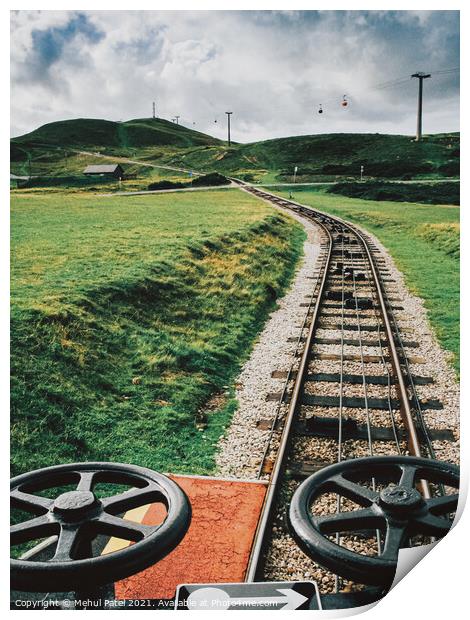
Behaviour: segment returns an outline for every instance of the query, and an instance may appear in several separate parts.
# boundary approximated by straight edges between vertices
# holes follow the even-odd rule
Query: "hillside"
[[[65,147],[107,147],[134,148],[152,146],[172,146],[183,148],[192,146],[215,145],[221,142],[215,138],[163,119],[148,118],[131,120],[123,122],[116,122],[97,119],[77,119],[55,122],[44,125],[31,132],[12,139],[12,143],[21,147],[51,145]]]
[[[427,136],[418,144],[410,136],[375,134],[324,134],[283,138],[247,144],[237,145],[229,149],[224,146],[211,147],[173,155],[169,161],[174,164],[206,170],[212,168],[224,173],[238,173],[256,179],[259,173],[275,174],[272,180],[291,181],[294,167],[298,165],[297,182],[306,181],[318,176],[357,176],[363,164],[366,176],[393,178],[415,177],[420,175],[433,176],[458,176],[460,156],[460,134],[439,134]]]
[[[362,165],[367,179],[401,179],[442,178],[459,176],[460,160],[460,137],[459,133],[428,135],[418,144],[411,136],[374,134],[323,134],[289,137],[244,144],[234,144],[229,148],[226,143],[210,136],[162,119],[133,119],[122,123],[93,119],[78,119],[47,124],[30,133],[11,139],[12,172],[16,174],[29,174],[28,155],[33,163],[31,174],[35,176],[52,176],[63,175],[65,170],[81,172],[83,161],[63,160],[78,150],[94,151],[111,160],[120,156],[159,166],[169,166],[203,172],[215,171],[252,181],[273,182],[292,182],[294,167],[298,167],[297,182],[357,179]]]

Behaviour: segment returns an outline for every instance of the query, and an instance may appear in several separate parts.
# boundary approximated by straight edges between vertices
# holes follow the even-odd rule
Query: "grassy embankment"
[[[233,189],[205,193],[125,198],[100,198],[78,194],[15,195],[12,200],[12,453],[14,474],[47,465],[77,460],[111,460],[134,463],[160,470],[211,472],[216,444],[236,406],[230,387],[262,324],[292,277],[305,235],[302,228],[266,205]]]
[[[363,200],[325,194],[320,192],[295,188],[295,199],[300,202],[339,216],[356,223],[373,233],[389,250],[398,268],[404,273],[407,284],[413,292],[422,298],[429,313],[429,318],[437,337],[443,348],[451,353],[451,363],[458,371],[459,365],[459,271],[460,239],[459,208],[454,206],[438,205],[426,205],[413,203]],[[287,196],[289,191],[284,189],[276,193]]]

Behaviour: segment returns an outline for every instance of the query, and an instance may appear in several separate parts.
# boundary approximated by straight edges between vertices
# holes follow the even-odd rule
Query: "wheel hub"
[[[65,492],[56,498],[53,505],[53,512],[68,520],[74,520],[82,517],[95,507],[97,501],[93,491],[85,491],[75,490],[73,491]]]
[[[409,511],[414,509],[422,503],[422,499],[421,495],[417,490],[398,485],[390,485],[380,492],[380,505],[386,510],[395,512],[404,510]]]

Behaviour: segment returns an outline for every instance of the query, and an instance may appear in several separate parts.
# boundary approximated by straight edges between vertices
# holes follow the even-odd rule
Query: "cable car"
[[[346,95],[343,95],[343,98],[341,102],[341,106],[345,108],[348,106],[348,102],[346,98]]]
[[[318,113],[321,114],[323,113],[322,104],[320,104],[319,108]]]

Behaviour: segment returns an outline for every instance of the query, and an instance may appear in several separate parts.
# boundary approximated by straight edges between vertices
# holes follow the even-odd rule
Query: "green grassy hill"
[[[32,132],[12,139],[10,146],[11,172],[16,175],[42,177],[41,183],[36,179],[31,185],[47,186],[50,178],[54,187],[61,186],[69,189],[75,186],[81,188],[90,184],[84,183],[83,170],[88,164],[116,162],[119,157],[137,159],[151,164],[163,158],[169,159],[178,152],[218,145],[220,141],[210,136],[162,119],[134,119],[122,123],[96,119],[78,119],[49,123]],[[126,175],[137,176],[141,181],[134,182],[133,186],[127,189],[144,189],[149,182],[158,181],[161,177],[157,169],[133,164],[125,164]],[[96,156],[80,154],[81,151],[96,153]],[[91,185],[102,184],[100,180],[95,180]],[[174,177],[175,175],[167,171],[166,176]]]
[[[257,180],[260,175],[270,175],[273,181],[291,181],[294,167],[298,165],[297,182],[308,181],[316,177],[357,176],[363,164],[366,176],[390,178],[429,176],[455,176],[459,175],[460,135],[455,133],[427,136],[418,144],[410,136],[374,134],[330,134],[290,137],[239,145],[229,148],[221,145],[175,154],[171,159],[172,163],[202,169],[214,168],[223,173],[239,173]]]
[[[366,178],[394,179],[446,178],[459,176],[460,163],[460,135],[456,133],[425,136],[422,142],[416,143],[411,136],[374,134],[324,134],[289,137],[245,144],[234,144],[229,148],[226,143],[207,135],[162,119],[137,119],[120,123],[93,119],[78,119],[47,124],[28,134],[12,139],[11,146],[12,173],[25,174],[29,154],[33,163],[32,175],[57,175],[63,166],[64,150],[93,150],[111,158],[121,156],[159,165],[167,165],[204,172],[215,171],[252,181],[273,182],[291,182],[294,168],[298,165],[297,182],[357,179],[362,164]]]
[[[116,122],[97,119],[77,119],[55,122],[44,125],[34,131],[12,139],[12,144],[19,148],[23,147],[48,145],[66,147],[120,147],[124,149],[152,146],[174,146],[182,148],[192,146],[215,145],[221,142],[215,138],[163,119],[146,118],[148,119],[137,119],[124,122]]]

